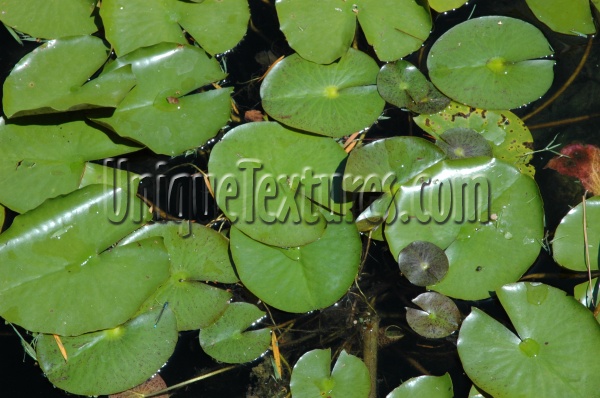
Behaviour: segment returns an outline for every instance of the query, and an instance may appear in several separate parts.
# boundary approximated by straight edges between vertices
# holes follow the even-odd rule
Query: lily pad
[[[326,218],[319,210],[321,206],[329,211],[325,212],[329,221],[340,222],[346,219],[345,214],[351,203],[341,190],[341,169],[347,154],[332,139],[291,131],[274,122],[262,122],[242,125],[228,132],[212,151],[208,166],[211,184],[219,207],[237,228],[252,238],[269,245],[284,247],[299,246],[315,241],[322,235],[326,225]]]
[[[385,397],[387,398],[419,398],[423,397],[432,398],[454,398],[452,382],[449,374],[447,372],[445,375],[437,377],[438,376],[424,376],[414,377],[406,381]]]
[[[442,133],[450,129],[460,127],[473,129],[479,133],[492,144],[492,153],[494,157],[514,165],[522,172],[533,177],[536,169],[528,163],[532,157],[533,139],[529,130],[522,120],[510,111],[493,111],[474,108],[454,102],[451,102],[446,109],[436,114],[428,115],[419,115],[413,119],[424,131],[439,140]]]
[[[445,296],[434,292],[427,292],[420,295],[411,301],[423,310],[419,310],[412,308],[406,308],[406,316],[409,326],[420,335],[429,338],[441,338],[446,337],[458,330],[461,319],[460,311],[452,300]]]
[[[250,238],[234,227],[231,231],[231,253],[240,279],[251,292],[268,304],[283,311],[301,313],[327,307],[333,304],[343,296],[352,284],[358,271],[362,246],[355,224],[345,223],[330,223],[320,239],[304,246],[284,248],[265,245]],[[344,242],[343,247],[339,246],[339,242]]]
[[[556,262],[562,266],[569,269],[579,271],[587,271],[584,237],[583,222],[583,206],[581,203],[569,211],[557,228],[552,242],[553,256]],[[598,270],[600,262],[599,258],[600,254],[600,196],[595,196],[586,200],[586,211],[588,246],[590,261],[589,266],[591,270]]]
[[[450,11],[460,7],[468,1],[464,0],[429,0],[428,3],[431,8],[439,13]]]
[[[19,213],[23,213],[40,205],[44,200],[71,192],[84,184],[84,180],[89,170],[86,166],[87,161],[115,156],[134,151],[139,147],[118,137],[110,135],[82,121],[74,121],[51,125],[29,125],[7,124],[0,118],[0,184],[11,189],[0,190],[0,203]]]
[[[448,259],[444,251],[434,244],[426,241],[413,241],[401,250],[397,260],[401,271],[411,283],[420,286],[425,286],[437,283],[444,277],[448,270]]]
[[[53,1],[21,0],[1,0],[0,5],[0,21],[14,29],[27,34],[35,38],[52,39],[69,36],[86,35],[96,32],[97,28],[94,22],[93,13],[96,7],[96,0],[63,0]]]
[[[201,2],[189,2],[174,0],[103,0],[100,12],[106,31],[107,40],[113,45],[117,54],[121,56],[142,47],[147,47],[163,42],[186,44],[187,42],[182,27],[187,32],[210,54],[222,53],[234,47],[242,38],[246,31],[249,18],[249,10],[246,0],[205,0]]]
[[[33,210],[17,217],[9,229],[0,235],[0,313],[2,317],[31,331],[63,335],[77,335],[91,331],[113,327],[132,317],[143,302],[168,276],[168,256],[161,239],[153,239],[106,251],[115,242],[138,227],[150,213],[142,212],[141,201],[135,197],[135,193],[122,188],[103,185],[90,185],[64,196],[49,200]],[[114,212],[114,202],[118,207]]]
[[[369,396],[370,386],[370,379],[367,367],[360,359],[342,350],[331,372],[331,353],[329,349],[323,350],[318,349],[307,352],[299,359],[294,367],[291,377],[290,386],[291,392],[294,398],[311,398],[324,396],[335,398],[351,397],[356,398],[365,398]]]
[[[482,156],[492,157],[492,149],[489,142],[480,134],[476,130],[465,128],[453,128],[442,133],[436,143],[446,154],[448,159],[455,159]]]
[[[360,232],[369,232],[371,238],[377,240],[384,241],[383,231],[384,223],[387,217],[387,213],[393,200],[391,192],[385,192],[380,197],[375,200],[357,217],[356,222],[357,227]]]
[[[225,310],[232,296],[230,292],[212,285],[218,283],[238,283],[229,254],[229,242],[222,234],[201,225],[185,221],[180,223],[171,222],[150,224],[139,229],[122,240],[118,245],[124,245],[151,237],[162,237],[171,262],[169,279],[147,299],[141,311],[168,303],[168,307],[176,314],[177,326],[180,331],[203,328],[215,322]]]
[[[119,105],[112,116],[95,120],[111,128],[120,135],[137,141],[147,146],[153,151],[160,154],[175,155],[189,149],[203,145],[219,131],[229,120],[231,103],[230,95],[232,88],[210,90],[192,94],[199,89],[226,76],[215,59],[210,59],[205,52],[194,46],[169,43],[162,43],[152,47],[140,49],[111,63],[103,73],[110,73],[114,70],[130,65],[138,83]]]
[[[128,66],[114,70],[95,79],[89,80],[108,59],[110,50],[101,39],[91,36],[75,36],[50,41],[35,49],[20,60],[14,68],[4,84],[3,99],[4,112],[9,118],[18,116],[103,107],[116,107],[135,84],[135,78]]]
[[[590,282],[588,281],[579,284],[574,287],[573,295],[575,299],[576,299],[587,308],[594,310],[599,301],[599,293],[600,283],[598,278],[593,278],[591,281],[591,290],[590,287]]]
[[[206,353],[220,362],[233,363],[244,363],[252,361],[262,355],[269,347],[271,340],[271,331],[267,329],[244,331],[249,327],[262,318],[266,314],[254,305],[246,303],[230,303],[224,314],[213,324],[201,330],[199,338],[201,346]]]
[[[449,103],[450,99],[439,92],[416,67],[407,61],[400,60],[393,63],[385,64],[380,71],[377,78],[377,85],[380,95],[388,102],[401,108],[405,108],[417,113],[424,113],[428,114],[438,112],[444,109]]]
[[[427,287],[448,296],[468,300],[477,300],[489,297],[490,293],[504,284],[517,281],[535,260],[540,251],[543,234],[543,208],[538,188],[533,179],[520,173],[516,168],[499,160],[480,157],[476,158],[441,161],[401,186],[387,218],[384,233],[393,255],[397,256],[403,248],[415,240],[428,241],[444,249],[449,261],[449,271],[439,283]]]
[[[498,290],[497,295],[513,324],[516,334],[480,310],[475,308],[462,324],[458,341],[458,352],[466,374],[479,386],[493,397],[542,396],[550,398],[569,397],[588,397],[596,395],[600,387],[600,381],[597,377],[600,367],[597,359],[600,355],[600,327],[588,310],[563,291],[540,283],[517,283],[507,285]]]
[[[590,7],[590,2],[587,0],[526,0],[527,4],[535,16],[554,31],[561,33],[579,36],[583,36],[596,33],[596,31]]]
[[[160,322],[155,322],[159,314],[158,310],[147,312],[117,327],[73,337],[59,337],[67,355],[67,361],[62,355],[55,339],[52,335],[42,335],[37,344],[37,357],[41,368],[52,383],[56,386],[73,394],[90,396],[105,395],[123,391],[142,383],[159,370],[173,353],[178,337],[175,317],[169,309],[165,310],[160,317]]]
[[[375,61],[366,54],[350,48],[339,60],[329,65],[319,65],[306,60],[295,54],[285,58],[274,66],[264,80],[260,92],[264,109],[271,117],[289,126],[322,135],[334,137],[341,137],[366,128],[375,122],[383,111],[385,103],[377,91],[376,82],[378,67]]]
[[[415,137],[401,136],[376,141],[354,150],[350,153],[344,173],[343,184],[344,190],[352,192],[391,192],[394,187],[407,181],[422,171],[436,163],[445,157],[443,151],[427,140]]]
[[[554,60],[542,59],[551,56],[553,52],[548,42],[540,31],[531,24],[517,19],[500,16],[488,16],[469,20],[453,27],[436,41],[429,52],[427,64],[431,80],[441,92],[456,101],[475,107],[486,109],[510,109],[519,107],[541,97],[552,86]]]

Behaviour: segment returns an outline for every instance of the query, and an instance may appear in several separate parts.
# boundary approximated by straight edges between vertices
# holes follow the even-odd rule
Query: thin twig
[[[594,301],[593,298],[593,290],[591,270],[590,256],[588,242],[587,226],[586,205],[586,196],[588,192],[587,189],[583,195],[582,205],[583,213],[583,231],[584,243],[585,249],[584,247],[586,266],[588,273],[588,278],[590,294],[590,298],[593,304]]]
[[[233,369],[237,367],[237,365],[233,365],[202,375],[191,379],[174,385],[162,390],[148,394],[143,394],[142,397],[147,398],[158,396],[164,394],[169,391],[179,388],[198,381],[202,380]]]
[[[528,126],[529,130],[542,129],[540,128],[556,127],[593,119],[593,118],[600,117],[600,113],[595,113],[590,115],[586,115],[570,118],[549,122],[532,125]]]

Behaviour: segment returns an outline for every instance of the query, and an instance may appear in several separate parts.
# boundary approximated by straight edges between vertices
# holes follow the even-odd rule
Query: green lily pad
[[[556,262],[562,266],[569,269],[579,271],[587,271],[583,226],[583,207],[581,203],[569,211],[557,228],[552,242],[553,256]],[[598,270],[600,262],[599,258],[600,254],[600,225],[597,220],[600,220],[600,196],[595,196],[586,200],[586,213],[588,246],[591,270]]]
[[[252,361],[262,355],[269,347],[271,340],[271,331],[267,329],[244,331],[249,327],[262,318],[266,314],[254,305],[246,303],[230,303],[224,314],[213,324],[201,330],[199,337],[201,348],[209,355],[220,362],[233,363],[243,363]]]
[[[402,184],[422,171],[436,163],[445,157],[443,151],[427,140],[415,137],[402,136],[379,140],[354,150],[350,153],[344,173],[343,184],[344,190],[352,192],[389,192],[398,184]]]
[[[434,244],[426,241],[413,241],[401,250],[397,260],[401,271],[406,278],[413,284],[420,286],[425,286],[437,283],[444,277],[448,270],[449,265],[448,260],[444,251]]]
[[[62,355],[53,335],[42,335],[37,344],[37,357],[41,368],[50,381],[56,386],[70,393],[89,396],[106,395],[126,390],[142,383],[159,370],[173,353],[178,337],[175,316],[167,308],[156,322],[161,310],[157,310],[145,313],[117,327],[73,337],[59,337],[67,354],[67,361]]]
[[[385,103],[377,92],[376,81],[378,67],[374,60],[364,53],[350,48],[338,61],[328,65],[319,65],[306,60],[295,54],[285,58],[273,67],[262,84],[260,92],[264,109],[271,117],[289,126],[322,135],[334,137],[341,137],[366,128],[373,124],[382,113]]]
[[[413,330],[422,336],[429,338],[441,338],[449,336],[457,330],[460,324],[461,318],[461,314],[455,303],[447,297],[438,293],[432,292],[425,292],[411,301],[423,310],[406,307],[406,317],[409,325]]]
[[[0,316],[31,331],[64,335],[77,335],[91,331],[113,327],[124,322],[134,314],[143,302],[168,276],[168,256],[160,239],[149,240],[109,250],[112,244],[139,226],[150,213],[143,211],[141,201],[135,197],[135,191],[103,185],[90,185],[64,196],[46,201],[35,209],[17,217],[9,229],[0,235]],[[113,209],[115,201],[118,207]]]
[[[489,398],[489,395],[485,395],[474,385],[472,385],[470,390],[469,393],[468,398]]]
[[[493,111],[474,108],[453,102],[445,109],[437,114],[427,115],[419,115],[413,119],[422,129],[439,140],[442,133],[450,129],[460,127],[473,129],[478,132],[492,144],[492,153],[494,157],[512,164],[524,173],[533,177],[536,169],[528,163],[532,157],[533,139],[529,130],[522,120],[510,111]]]
[[[229,121],[231,102],[230,95],[232,88],[217,89],[191,94],[204,86],[221,79],[226,76],[215,59],[210,59],[204,51],[191,45],[179,45],[171,43],[163,43],[152,47],[140,49],[124,57],[118,59],[107,67],[105,73],[130,65],[138,83],[121,102],[112,116],[94,120],[111,128],[120,135],[137,141],[147,146],[153,151],[160,154],[175,155],[189,149],[203,145],[219,131]]]
[[[429,0],[428,3],[431,8],[439,13],[450,11],[460,7],[468,1],[464,0]]]
[[[423,397],[432,398],[454,398],[452,382],[449,374],[447,373],[442,376],[424,376],[414,377],[406,381],[385,397],[388,398],[419,398]]]
[[[389,192],[385,192],[380,197],[375,200],[357,217],[356,222],[357,227],[360,232],[369,232],[372,239],[384,241],[383,229],[388,210],[392,202],[392,194]]]
[[[9,118],[18,116],[103,107],[116,107],[135,84],[135,78],[128,67],[117,69],[89,81],[90,77],[99,70],[109,57],[110,50],[101,39],[91,36],[76,36],[47,42],[22,58],[15,66],[4,84],[3,99],[4,112]]]
[[[436,41],[429,52],[427,64],[431,80],[441,92],[456,101],[475,107],[486,109],[510,109],[519,107],[541,97],[552,85],[554,60],[542,59],[551,56],[553,52],[548,42],[540,31],[529,23],[516,19],[500,16],[489,16],[469,20],[453,27]]]
[[[219,207],[237,228],[252,238],[269,245],[284,247],[299,246],[315,241],[323,234],[327,219],[339,223],[349,217],[344,216],[351,204],[342,191],[339,173],[347,154],[332,139],[291,131],[274,122],[262,122],[242,125],[228,132],[212,151],[208,166],[211,184]],[[328,210],[325,217],[319,210],[321,206]]]
[[[140,312],[168,303],[168,307],[175,313],[177,320],[177,328],[181,331],[203,328],[213,323],[220,317],[227,307],[232,294],[213,285],[215,283],[238,283],[229,254],[229,241],[221,234],[207,227],[198,224],[187,222],[178,223],[170,222],[167,223],[156,223],[144,226],[128,236],[118,244],[122,245],[152,237],[162,237],[171,262],[169,279],[147,299]]]
[[[579,36],[583,36],[596,33],[596,31],[590,7],[589,0],[526,0],[527,4],[535,16],[542,22],[556,32]]]
[[[597,359],[600,355],[600,327],[589,311],[561,290],[538,283],[517,283],[506,285],[497,291],[497,295],[513,324],[516,335],[500,323],[475,307],[463,323],[458,338],[458,352],[466,374],[479,386],[493,397],[541,396],[550,398],[569,397],[594,397],[600,388],[600,380],[597,376],[600,366]]]
[[[418,49],[427,38],[431,27],[431,17],[427,8],[414,0],[357,0],[353,2],[342,2],[334,0],[279,0],[276,4],[280,25],[291,47],[306,60],[321,64],[329,64],[346,53],[354,37],[357,17],[369,44],[373,45],[379,59],[383,61],[393,61],[405,56]]]
[[[446,154],[448,159],[455,159],[481,156],[492,157],[492,149],[489,142],[480,134],[476,131],[472,129],[458,127],[448,130],[441,134],[439,139],[436,141],[436,145],[440,147]]]
[[[441,161],[401,186],[387,218],[384,233],[393,255],[397,256],[403,248],[415,240],[431,242],[445,250],[449,263],[449,271],[439,283],[427,287],[451,297],[470,300],[485,299],[503,284],[517,281],[536,259],[540,251],[543,234],[543,209],[538,187],[533,179],[524,175],[511,165],[494,159],[480,157],[476,158]]]
[[[14,29],[27,34],[35,38],[52,39],[69,36],[87,35],[97,31],[93,15],[96,5],[96,0],[68,0],[52,1],[20,0],[1,0],[0,5],[0,21]]]
[[[187,2],[175,0],[103,0],[100,12],[106,31],[107,40],[113,45],[117,54],[121,56],[142,47],[147,47],[163,42],[169,42],[183,44],[187,43],[182,28],[188,33],[210,54],[222,53],[234,47],[242,38],[246,31],[249,18],[249,8],[246,0],[207,0],[200,2]]]
[[[370,379],[367,367],[360,359],[342,350],[331,372],[331,354],[330,349],[323,350],[317,349],[308,352],[299,359],[293,369],[290,384],[291,392],[294,398],[308,398],[321,397],[342,398],[346,397],[361,398],[368,398],[370,389]]]
[[[6,124],[2,118],[0,124],[0,185],[12,188],[0,190],[0,203],[19,213],[23,213],[36,207],[49,198],[68,193],[83,185],[83,180],[88,172],[87,161],[115,156],[134,151],[139,148],[134,144],[110,135],[82,121],[74,121],[51,125],[29,125]]]
[[[231,253],[239,276],[244,285],[255,295],[268,304],[283,311],[301,313],[323,308],[332,305],[344,295],[352,284],[358,270],[362,246],[355,224],[342,222],[344,223],[330,223],[320,239],[304,246],[284,248],[265,245],[250,238],[235,228],[231,228]],[[343,247],[339,247],[339,242],[343,242]]]
[[[4,230],[4,228],[3,228],[6,218],[6,209],[4,206],[0,205],[0,232],[1,234]]]
[[[393,63],[388,63],[383,66],[380,71],[377,78],[377,85],[380,95],[388,102],[400,108],[405,108],[417,113],[424,113],[428,114],[438,112],[444,109],[449,104],[450,99],[439,92],[416,67],[407,61],[400,60]]]

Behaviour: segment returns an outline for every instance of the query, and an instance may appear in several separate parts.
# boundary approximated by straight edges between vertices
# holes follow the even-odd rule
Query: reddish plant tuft
[[[564,175],[578,178],[581,182],[584,188],[596,195],[600,195],[600,148],[594,145],[574,143],[561,148],[561,156],[557,156],[550,160],[545,168],[550,168]]]

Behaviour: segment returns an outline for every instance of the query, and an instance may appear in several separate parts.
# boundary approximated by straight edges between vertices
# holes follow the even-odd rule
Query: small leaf
[[[243,331],[266,315],[255,306],[247,303],[230,303],[223,315],[213,324],[201,330],[199,338],[201,346],[206,353],[221,362],[234,363],[242,363],[249,362],[259,357],[268,349],[271,339],[271,330],[265,329]]]
[[[414,377],[406,381],[385,397],[387,398],[419,398],[423,397],[432,398],[454,398],[452,382],[449,374],[447,372],[445,375],[437,377],[435,376],[424,376]]]
[[[584,188],[596,195],[600,195],[600,148],[594,145],[576,143],[572,143],[562,148],[559,155],[549,161],[546,167],[555,170],[561,174],[577,178],[580,180]]]
[[[401,271],[411,283],[420,286],[425,286],[437,283],[444,277],[448,270],[448,259],[444,251],[434,244],[426,241],[414,241],[405,247],[400,253],[398,259],[398,263]]]
[[[126,390],[142,383],[159,370],[173,353],[178,337],[175,317],[170,310],[166,309],[160,318],[160,322],[156,323],[160,309],[145,313],[132,319],[124,324],[111,329],[103,330],[74,337],[60,337],[68,356],[67,362],[62,356],[53,335],[43,335],[39,340],[37,346],[37,356],[41,367],[48,379],[56,386],[73,394],[92,396],[112,394]]]
[[[380,71],[377,78],[377,85],[380,95],[388,102],[401,108],[406,108],[417,113],[424,113],[428,114],[438,112],[444,109],[451,100],[439,92],[415,66],[406,61],[400,60],[393,63],[388,63],[383,66]]]
[[[468,1],[464,0],[429,0],[428,3],[430,7],[439,13],[447,12],[448,11],[453,10],[460,7]]]
[[[292,372],[290,384],[291,392],[294,398],[308,398],[321,397],[342,398],[346,397],[361,398],[368,397],[370,389],[370,379],[367,367],[359,358],[342,351],[339,356],[332,371],[330,371],[331,361],[331,354],[329,349],[325,350],[316,349],[306,353],[298,360]]]
[[[447,297],[441,294],[433,292],[427,292],[421,294],[412,301],[422,309],[422,311],[406,307],[407,314],[406,315],[408,324],[414,331],[423,336],[429,338],[442,338],[448,336],[456,331],[460,325],[461,317],[460,312],[454,302]]]
[[[589,2],[588,0],[526,0],[527,4],[535,16],[554,31],[560,33],[578,36],[585,36],[596,32]]]
[[[374,60],[364,53],[350,48],[339,60],[329,65],[321,65],[305,60],[296,54],[287,57],[273,67],[263,82],[260,93],[264,109],[271,117],[289,126],[322,135],[334,137],[341,137],[366,128],[375,122],[383,110],[385,103],[377,92],[376,81],[378,67]]]
[[[441,92],[456,101],[475,107],[486,109],[510,109],[519,107],[539,98],[549,89],[553,79],[553,60],[543,59],[553,54],[551,47],[540,31],[532,25],[523,21],[507,17],[497,16],[488,16],[469,20],[453,27],[436,41],[429,52],[427,64],[431,80]]]
[[[552,242],[553,254],[554,260],[561,266],[572,270],[581,271],[587,271],[584,237],[583,220],[583,205],[580,203],[570,211],[561,221],[555,232]],[[590,260],[589,266],[592,271],[599,269],[600,262],[599,258],[600,248],[600,225],[597,220],[600,220],[600,196],[595,196],[586,200],[586,211],[588,247]]]

